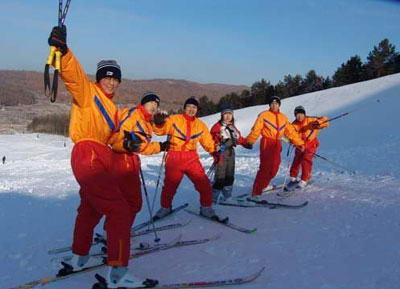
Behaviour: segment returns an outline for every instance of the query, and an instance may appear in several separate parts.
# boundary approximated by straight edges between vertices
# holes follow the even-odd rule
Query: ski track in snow
[[[318,153],[356,173],[352,174],[318,159],[314,163],[314,181],[311,186],[283,201],[296,203],[305,200],[310,201],[307,207],[298,210],[281,209],[217,207],[220,216],[229,215],[232,222],[242,226],[259,228],[255,234],[246,235],[203,220],[182,212],[162,223],[182,221],[192,217],[192,222],[184,228],[159,233],[162,242],[168,242],[181,232],[186,240],[222,234],[221,239],[204,244],[161,252],[131,261],[130,269],[134,275],[155,278],[167,283],[242,276],[267,265],[267,269],[258,280],[242,288],[300,289],[304,288],[339,289],[397,288],[400,281],[400,248],[397,243],[400,235],[400,138],[398,134],[398,110],[400,106],[400,74],[379,79],[291,98],[283,101],[283,111],[293,120],[292,109],[299,104],[304,105],[309,115],[327,115],[331,117],[355,109],[359,109],[345,118],[332,122],[332,126],[320,134],[321,146]],[[31,280],[53,275],[57,269],[57,264],[51,262],[46,250],[70,245],[76,210],[79,203],[78,188],[70,167],[71,142],[59,136],[28,134],[0,136],[0,156],[7,155],[6,165],[0,165],[0,259],[0,288],[8,288]],[[240,148],[237,151],[235,195],[250,192],[258,166],[258,145],[251,151]],[[154,193],[162,154],[155,156],[142,156],[142,165],[151,200]],[[237,125],[244,135],[248,133],[258,113],[266,109],[264,105],[235,111]],[[198,209],[198,195],[189,181],[185,177],[174,200],[175,206],[188,201],[192,208]],[[90,288],[95,281],[93,272],[45,286],[48,288]],[[283,146],[281,170],[273,183],[282,184],[288,168],[287,146]],[[201,158],[206,170],[211,166],[212,159],[202,150]],[[136,219],[137,223],[149,218],[145,205]],[[155,237],[148,235],[136,238],[133,242],[146,241],[152,243]],[[219,114],[203,118],[210,126],[219,118]],[[267,195],[268,200],[281,201],[273,195]],[[105,268],[98,273],[106,274]],[[101,233],[102,224],[97,229]]]

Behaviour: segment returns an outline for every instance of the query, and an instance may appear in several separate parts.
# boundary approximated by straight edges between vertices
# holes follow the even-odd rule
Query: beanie
[[[277,96],[274,96],[270,97],[270,98],[268,102],[269,106],[273,101],[276,101],[280,106],[281,104],[281,99]]]
[[[295,117],[298,113],[303,113],[304,115],[306,114],[305,109],[303,106],[297,106],[294,111],[294,113]]]
[[[157,104],[158,106],[160,103],[160,99],[158,95],[156,93],[152,92],[145,92],[141,100],[141,105],[143,105],[148,102],[153,101],[155,101]]]
[[[190,104],[194,105],[198,107],[199,105],[199,103],[196,98],[192,96],[193,97],[190,97],[186,100],[184,104],[184,109],[186,106],[186,105]]]
[[[120,83],[121,81],[121,70],[119,64],[114,60],[101,60],[97,65],[96,78],[96,82],[98,82],[102,79],[107,77],[111,77],[117,79]]]

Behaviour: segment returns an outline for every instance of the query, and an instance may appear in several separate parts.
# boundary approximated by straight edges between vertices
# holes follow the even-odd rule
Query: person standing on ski
[[[274,96],[269,99],[269,105],[270,109],[260,113],[249,134],[246,138],[246,143],[251,145],[255,143],[260,135],[260,133],[262,137],[260,145],[260,164],[253,186],[251,197],[257,200],[264,190],[272,189],[271,180],[275,177],[278,172],[281,161],[281,154],[282,148],[281,139],[283,136],[287,137],[292,144],[298,147],[300,151],[304,151],[304,141],[303,141],[290,123],[285,115],[279,111],[281,103],[280,97]]]
[[[218,201],[226,201],[231,197],[233,188],[235,169],[235,148],[237,145],[241,145],[248,149],[253,147],[245,144],[245,140],[241,135],[240,131],[236,128],[232,106],[224,106],[221,111],[221,119],[216,123],[215,123],[211,129],[211,134],[215,143],[221,147],[221,154],[218,160],[215,160],[216,164],[213,186],[213,199],[214,203],[218,203]]]
[[[141,100],[141,104],[131,108],[124,109],[120,115],[119,130],[110,141],[112,148],[115,153],[113,160],[112,168],[113,172],[116,176],[119,187],[128,203],[131,208],[130,222],[132,227],[136,214],[141,210],[142,205],[142,201],[140,175],[140,161],[139,154],[147,155],[156,154],[161,151],[165,151],[168,147],[168,141],[164,142],[151,142],[153,132],[152,123],[153,116],[158,110],[160,99],[154,92],[146,92]]]
[[[208,218],[217,219],[218,217],[212,207],[212,190],[210,182],[200,162],[197,148],[198,142],[209,153],[215,156],[217,155],[215,144],[207,127],[200,119],[196,118],[199,102],[193,97],[189,97],[184,104],[184,112],[181,114],[176,114],[165,118],[161,118],[155,122],[155,133],[158,135],[168,135],[170,138],[170,144],[165,162],[165,173],[164,184],[161,194],[161,207],[156,214],[155,218],[161,218],[167,215],[171,212],[173,199],[177,189],[184,175],[187,175],[189,179],[193,182],[196,189],[200,194],[200,214]]]
[[[295,151],[295,156],[290,169],[290,175],[291,179],[286,188],[296,187],[303,188],[307,185],[311,177],[313,158],[320,144],[317,137],[321,129],[323,129],[329,126],[329,122],[327,117],[312,117],[306,116],[306,112],[304,106],[297,106],[294,111],[294,114],[296,118],[292,123],[295,129],[300,135],[305,144],[305,150],[301,151],[297,147]],[[297,177],[301,168],[302,172],[300,181],[297,181]]]
[[[67,275],[102,263],[102,259],[90,257],[89,252],[93,239],[93,230],[105,214],[105,229],[107,233],[107,264],[109,268],[107,278],[108,288],[115,288],[127,286],[131,284],[139,285],[143,282],[127,273],[127,269],[130,251],[130,228],[131,208],[120,189],[112,170],[112,162],[114,154],[109,146],[109,140],[116,131],[118,120],[118,111],[112,100],[121,82],[121,69],[115,60],[103,60],[98,63],[96,74],[96,84],[90,80],[66,43],[67,34],[65,25],[61,27],[54,27],[48,40],[49,46],[54,46],[62,52],[61,63],[61,77],[72,98],[69,135],[74,143],[71,159],[72,172],[80,186],[80,203],[75,223],[72,248],[73,256],[71,260],[63,263],[64,268],[59,271],[59,275]]]

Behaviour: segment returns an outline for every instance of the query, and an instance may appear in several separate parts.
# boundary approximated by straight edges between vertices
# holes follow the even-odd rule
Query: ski
[[[211,281],[198,281],[177,283],[167,284],[158,284],[158,281],[152,280],[147,279],[142,287],[126,287],[123,289],[153,288],[158,289],[168,289],[191,288],[197,288],[214,287],[234,285],[239,285],[252,282],[258,278],[262,273],[265,269],[265,266],[255,273],[242,277],[223,279]],[[108,289],[107,284],[105,278],[98,274],[96,274],[95,277],[98,282],[93,285],[92,289]]]
[[[190,214],[195,215],[208,221],[220,224],[237,231],[248,234],[256,232],[257,228],[250,229],[239,226],[234,224],[230,222],[228,218],[220,219],[217,220],[208,218],[203,216],[196,212],[188,209],[185,209],[186,212]]]
[[[177,207],[173,209],[172,209],[170,213],[164,217],[160,219],[155,219],[153,216],[153,221],[151,220],[149,220],[133,227],[131,230],[131,233],[134,234],[134,232],[143,228],[147,226],[151,225],[152,222],[156,222],[162,220],[163,220],[168,217],[185,208],[188,206],[188,203],[184,203],[186,204]]]
[[[268,190],[264,189],[262,192],[262,195],[266,195],[272,193],[277,190],[281,189],[285,186],[281,185],[273,185],[272,184],[273,188]],[[249,195],[248,193],[244,193],[244,194],[239,195],[233,198],[240,199],[241,199],[248,196]]]
[[[219,239],[221,235],[217,235],[213,237],[201,239],[181,241],[181,234],[179,237],[166,244],[163,244],[163,246],[154,246],[153,248],[132,253],[130,256],[130,259],[139,257],[153,253],[170,249],[174,248],[194,245],[201,244],[211,241]],[[41,286],[61,280],[62,280],[85,273],[93,271],[102,267],[106,265],[105,260],[105,254],[98,254],[93,257],[103,258],[104,262],[100,264],[75,272],[65,275],[59,275],[44,278],[32,281],[16,287],[8,288],[11,289],[28,289],[33,288],[37,286]],[[70,258],[72,257],[66,256]]]
[[[142,230],[142,231],[136,232],[132,235],[135,236],[133,237],[140,236],[152,233],[156,231],[157,232],[163,231],[170,230],[183,227],[187,225],[192,221],[190,220],[189,220],[184,223],[176,223],[165,225],[158,227],[155,228],[155,230],[151,229]]]
[[[218,205],[227,206],[239,207],[248,208],[267,208],[271,209],[280,208],[300,208],[306,206],[308,203],[308,201],[304,202],[300,204],[292,204],[278,203],[274,203],[264,200],[256,201],[248,198],[246,199],[239,199],[228,201],[226,201],[218,203]]]
[[[280,208],[291,208],[295,209],[305,207],[308,203],[308,201],[304,201],[303,203],[297,204],[290,204],[280,203],[270,202],[266,200],[260,200],[258,201],[247,198],[247,201],[250,202],[263,206],[267,207],[271,209]]]

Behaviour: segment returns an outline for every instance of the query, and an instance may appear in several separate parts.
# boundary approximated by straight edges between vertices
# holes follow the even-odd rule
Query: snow
[[[309,206],[298,210],[280,209],[216,207],[220,215],[229,215],[231,220],[239,225],[259,228],[255,234],[246,235],[182,212],[162,223],[179,222],[191,218],[191,223],[184,228],[159,233],[162,242],[167,242],[182,233],[185,240],[208,237],[221,233],[221,239],[206,244],[169,250],[133,260],[130,264],[130,271],[137,276],[156,278],[165,283],[198,280],[208,280],[246,275],[266,265],[267,269],[258,280],[242,288],[301,289],[340,289],[397,288],[400,281],[400,248],[397,243],[400,235],[400,138],[397,127],[400,104],[400,73],[378,79],[282,100],[282,110],[292,120],[294,106],[303,105],[309,115],[325,115],[332,117],[347,112],[351,114],[332,122],[331,127],[320,133],[321,146],[318,153],[342,167],[336,167],[320,159],[315,159],[313,185],[286,201],[293,202],[308,200]],[[7,155],[6,164],[0,166],[0,288],[8,288],[36,279],[53,275],[57,269],[57,262],[52,261],[46,250],[70,245],[76,210],[79,203],[78,186],[72,174],[69,162],[72,145],[69,140],[59,136],[28,134],[0,135],[0,157]],[[251,151],[239,148],[237,152],[237,167],[234,194],[250,192],[258,164],[258,145]],[[141,158],[151,200],[154,193],[161,155]],[[248,133],[256,117],[267,106],[256,106],[235,111],[236,123],[244,135]],[[47,288],[89,288],[94,281],[92,272],[47,285]],[[198,207],[198,196],[189,180],[185,179],[179,188],[173,204],[178,205],[187,201],[193,209]],[[289,159],[284,146],[280,171],[274,183],[281,184],[286,174]],[[137,223],[149,218],[146,205],[136,219]],[[212,161],[203,150],[200,157],[207,170]],[[145,241],[153,243],[154,235],[137,237],[134,242]],[[203,118],[210,127],[218,118],[219,114]],[[98,273],[104,274],[106,269],[99,269]],[[274,195],[267,197],[275,201]]]

